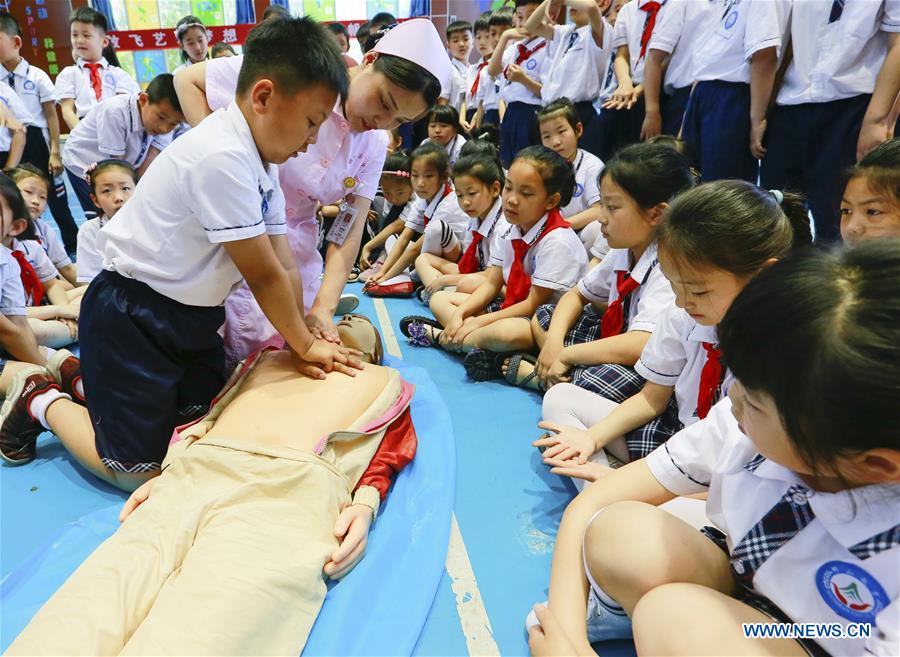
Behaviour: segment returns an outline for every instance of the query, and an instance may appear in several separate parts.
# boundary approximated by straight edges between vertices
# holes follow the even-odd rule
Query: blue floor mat
[[[416,459],[399,476],[371,532],[366,557],[352,573],[329,591],[303,654],[312,655],[411,655],[426,620],[441,579],[447,548],[455,478],[455,448],[447,409],[437,388],[425,370],[389,357],[385,363],[397,368],[406,380],[417,386],[411,410],[419,441]],[[123,494],[102,485],[71,463],[59,443],[41,440],[38,459],[29,465],[0,470],[0,509],[3,527],[0,558],[5,576],[0,584],[0,651],[5,649],[36,611],[93,549],[115,530]],[[35,551],[36,538],[43,534],[45,539]]]

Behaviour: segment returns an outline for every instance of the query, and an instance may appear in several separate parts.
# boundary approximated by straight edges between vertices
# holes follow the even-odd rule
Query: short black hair
[[[492,13],[488,21],[489,27],[500,26],[507,28],[511,27],[513,24],[513,10],[509,7],[503,7],[493,12]]]
[[[459,121],[459,115],[455,107],[446,103],[445,105],[435,105],[431,107],[428,113],[428,123],[440,123],[450,125],[454,127],[455,131],[459,134],[464,133]]]
[[[177,112],[182,113],[180,102],[174,86],[174,76],[170,73],[164,73],[158,75],[151,80],[146,89],[146,93],[151,104],[158,104],[167,100]]]
[[[70,25],[76,22],[88,24],[95,26],[104,33],[108,32],[108,23],[106,17],[101,13],[88,6],[83,6],[73,11],[69,21]]]
[[[99,161],[93,168],[88,171],[88,181],[92,192],[96,194],[96,182],[99,175],[110,169],[119,169],[130,175],[135,184],[137,183],[137,173],[131,163],[120,159],[111,158]]]
[[[399,150],[387,155],[384,162],[382,170],[382,175],[390,175],[404,180],[409,183],[409,173],[411,165],[411,159],[409,154],[403,150]],[[400,172],[399,176],[397,172]]]
[[[644,210],[648,210],[662,203],[669,203],[680,193],[694,186],[695,178],[686,157],[674,149],[664,145],[644,142],[629,145],[617,152],[606,164],[599,177],[601,181],[608,176]]]
[[[31,178],[37,178],[43,181],[46,186],[49,194],[51,187],[50,181],[47,174],[31,163],[21,163],[6,173],[15,183]]]
[[[570,203],[575,189],[575,177],[573,165],[556,152],[544,146],[530,146],[519,151],[513,162],[523,160],[528,162],[537,169],[541,177],[548,197],[558,193],[560,196],[559,207],[564,207]]]
[[[459,176],[469,176],[478,180],[486,186],[490,187],[494,182],[499,182],[501,189],[505,183],[505,177],[496,149],[486,150],[478,152],[471,150],[466,153],[461,153],[459,158],[453,167],[452,174],[453,179]]]
[[[369,22],[365,22],[360,24],[356,32],[355,37],[357,39],[364,54],[368,51],[365,48],[366,42],[371,33],[371,26]]]
[[[27,225],[26,229],[15,238],[23,241],[37,238],[36,230],[20,191],[14,181],[8,176],[4,174],[0,174],[0,196],[10,208],[13,220],[22,220],[26,221]]]
[[[774,263],[750,280],[728,309],[717,330],[725,361],[743,388],[771,396],[790,441],[813,472],[825,474],[838,458],[880,448],[900,450],[900,366],[900,238],[883,238],[829,251],[812,248]]]
[[[16,19],[7,12],[0,12],[0,32],[5,33],[12,38],[17,36],[21,38],[22,34],[21,27]]]
[[[336,35],[342,35],[346,37],[349,42],[349,32],[347,28],[343,23],[337,22],[333,22],[326,24],[326,29]]]
[[[448,24],[446,31],[446,36],[448,40],[452,34],[459,32],[473,32],[473,25],[467,21],[461,20],[457,20]]]
[[[397,22],[397,20],[395,16],[388,12],[379,12],[369,20],[370,29],[376,30],[384,26],[393,24]]]
[[[570,125],[575,132],[577,125],[581,122],[574,105],[567,97],[562,97],[549,103],[541,108],[537,114],[537,120],[539,124],[552,118],[560,117],[565,119]]]
[[[282,18],[292,18],[290,11],[287,8],[280,5],[270,4],[263,12],[261,22],[265,21],[271,18],[281,19]]]
[[[321,85],[338,93],[342,101],[348,92],[349,80],[345,63],[333,39],[319,23],[307,17],[265,20],[251,30],[243,48],[244,56],[237,83],[238,96],[248,93],[255,82],[262,78],[270,78],[290,97],[302,89],[315,85]]]
[[[479,15],[474,24],[473,28],[473,32],[477,33],[477,32],[489,30],[490,25],[489,21],[492,14],[489,10]]]
[[[515,8],[519,8],[524,6],[533,5],[539,5],[541,0],[515,0]]]
[[[236,54],[234,48],[229,44],[223,41],[219,41],[212,45],[211,50],[211,55],[213,58],[217,57],[220,53],[225,52],[231,52],[232,54]]]
[[[900,138],[895,138],[882,143],[866,155],[848,171],[847,182],[856,178],[864,178],[869,188],[887,197],[893,206],[900,206]]]
[[[444,147],[432,142],[425,142],[415,149],[411,155],[410,160],[410,170],[417,159],[424,159],[437,170],[440,177],[445,179],[449,177],[450,171],[449,155]]]

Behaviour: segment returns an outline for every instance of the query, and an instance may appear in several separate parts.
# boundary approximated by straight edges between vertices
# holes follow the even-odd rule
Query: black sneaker
[[[37,366],[29,366],[18,372],[13,379],[0,412],[0,457],[9,464],[20,465],[30,462],[35,456],[37,437],[46,430],[30,413],[29,406],[32,399],[36,396],[53,389],[60,390],[59,386],[45,368]]]

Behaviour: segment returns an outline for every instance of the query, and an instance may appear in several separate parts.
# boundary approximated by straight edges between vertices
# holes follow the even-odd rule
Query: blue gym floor
[[[531,442],[539,433],[536,426],[541,414],[539,395],[497,383],[469,383],[459,358],[438,350],[408,347],[396,325],[407,314],[427,314],[427,310],[415,300],[386,300],[387,319],[398,336],[401,355],[408,362],[425,368],[442,392],[452,420],[457,456],[455,516],[468,559],[458,545],[451,552],[453,579],[446,570],[414,654],[421,655],[525,655],[529,653],[522,623],[533,603],[545,601],[553,547],[558,524],[573,489],[546,470]],[[40,546],[53,539],[66,523],[125,499],[126,495],[88,475],[53,437],[46,433],[38,442],[38,459],[25,470],[0,466],[0,577],[6,576]],[[361,294],[361,285],[350,283],[345,291],[361,295],[359,311],[381,326],[373,301]],[[626,641],[602,646],[604,656],[634,655],[633,649]],[[472,567],[469,575],[457,565],[467,561]],[[80,208],[72,208],[77,218],[83,217]],[[480,613],[479,594],[486,614]],[[466,619],[467,637],[461,617]]]

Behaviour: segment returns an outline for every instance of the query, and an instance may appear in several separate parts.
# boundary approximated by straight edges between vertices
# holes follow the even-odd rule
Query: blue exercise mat
[[[446,557],[455,485],[455,446],[447,407],[427,371],[387,356],[384,364],[396,368],[405,379],[417,387],[410,407],[418,438],[417,458],[400,473],[371,531],[365,559],[343,580],[330,588],[303,655],[412,655],[439,585]],[[120,503],[84,515],[79,521],[62,526],[53,537],[0,581],[0,651],[4,651],[45,601],[54,593],[81,562],[117,528]],[[16,522],[28,522],[27,511],[14,520],[5,514],[2,532],[16,535]],[[81,493],[107,499],[108,493],[85,490]],[[57,499],[57,504],[66,505],[67,499]]]

